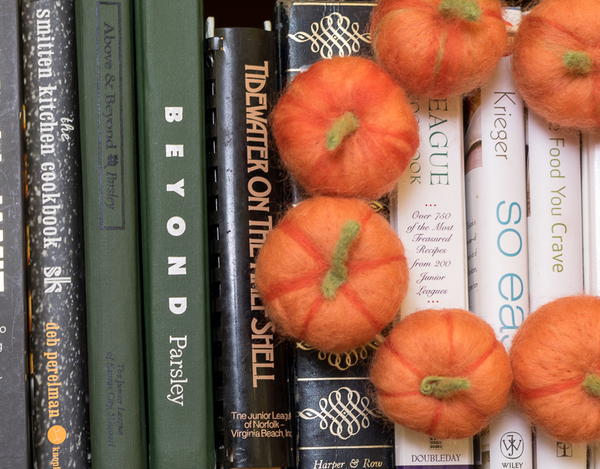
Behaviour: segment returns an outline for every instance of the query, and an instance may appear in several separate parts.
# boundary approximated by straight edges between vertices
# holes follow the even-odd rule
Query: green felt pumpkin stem
[[[480,7],[476,0],[442,0],[439,7],[439,10],[442,15],[448,18],[457,18],[473,22],[477,21],[480,19],[482,12]]]
[[[592,60],[588,53],[581,51],[567,51],[563,56],[563,63],[569,72],[578,75],[588,75],[592,70],[593,65]]]
[[[582,385],[585,391],[589,394],[594,397],[600,398],[600,376],[593,373],[588,373],[585,378]]]
[[[360,224],[352,219],[344,224],[334,251],[330,267],[323,280],[321,286],[321,290],[325,298],[329,300],[334,299],[338,289],[347,281],[348,275],[348,270],[346,264],[350,248],[358,236],[360,231]]]
[[[342,143],[345,138],[357,130],[360,126],[359,120],[355,114],[351,112],[346,112],[334,122],[326,136],[326,145],[328,150],[333,151]]]
[[[465,378],[432,376],[427,376],[422,381],[420,387],[420,392],[424,395],[434,397],[438,399],[445,399],[451,397],[458,392],[469,388],[470,384],[469,380]]]

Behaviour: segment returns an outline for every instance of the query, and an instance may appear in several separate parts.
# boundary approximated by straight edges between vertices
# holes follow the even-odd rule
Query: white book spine
[[[583,204],[584,254],[584,277],[585,293],[593,295],[600,295],[600,135],[584,134],[583,139],[582,166]]]
[[[581,179],[581,153],[580,136],[577,131],[563,129],[546,121],[530,111],[527,120],[528,148],[529,214],[528,218],[529,264],[529,290],[530,306],[532,311],[557,298],[583,293],[583,253]],[[537,429],[534,459],[538,468],[567,469],[587,469],[587,446],[583,444],[572,444],[555,440]]]
[[[421,143],[418,153],[413,157],[407,170],[403,175],[393,200],[391,221],[404,245],[410,273],[408,292],[401,309],[403,315],[426,309],[449,308],[467,308],[466,244],[464,185],[462,103],[460,98],[446,99],[420,99],[413,102],[418,121]],[[436,466],[457,469],[474,468],[472,439],[450,440],[438,440],[396,425],[395,456],[397,469],[412,469]]]
[[[582,186],[584,249],[584,290],[586,294],[600,296],[600,135],[584,134],[583,139],[582,164]],[[600,469],[600,444],[596,443],[592,448],[589,469]]]
[[[529,312],[526,209],[526,175],[524,107],[513,83],[511,57],[506,57],[501,60],[493,77],[481,91],[481,105],[470,126],[468,140],[470,152],[466,177],[469,274],[469,302],[471,310],[486,320],[495,330],[497,337],[508,349],[515,334]],[[532,469],[533,464],[531,427],[526,418],[511,408],[492,421],[483,444],[484,468]]]

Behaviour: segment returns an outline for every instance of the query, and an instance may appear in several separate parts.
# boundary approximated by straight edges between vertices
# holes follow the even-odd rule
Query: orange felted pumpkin
[[[600,439],[600,298],[588,296],[575,296],[558,299],[543,306],[528,317],[514,338],[510,353],[514,376],[515,395],[524,410],[534,423],[559,440],[570,442],[582,442]]]
[[[566,127],[589,129],[600,126],[600,3],[596,0],[544,0],[525,16],[519,27],[514,50],[514,69],[516,82],[520,93],[530,108],[548,120]]]
[[[320,61],[295,78],[280,99],[272,114],[272,130],[281,158],[299,183],[310,193],[377,199],[392,189],[418,147],[418,132],[416,120],[403,90],[374,62],[360,57],[345,57]]]
[[[506,25],[502,17],[500,0],[380,0],[373,13],[371,24],[373,47],[377,60],[409,92],[420,96],[445,97],[463,94],[483,85],[489,78],[499,60],[506,53],[507,43]]]
[[[368,343],[395,317],[406,292],[408,272],[402,244],[387,222],[367,204],[359,200],[324,197],[315,197],[305,201],[289,211],[275,229],[271,231],[260,253],[256,267],[256,284],[266,305],[266,312],[280,333],[308,344],[322,351],[343,352]]]
[[[383,412],[394,422],[440,439],[470,437],[488,424],[489,420],[506,406],[509,397],[512,379],[509,357],[503,345],[496,340],[493,330],[487,323],[468,311],[456,309],[419,311],[408,316],[396,325],[376,354],[371,371],[371,379],[376,389],[378,403]]]

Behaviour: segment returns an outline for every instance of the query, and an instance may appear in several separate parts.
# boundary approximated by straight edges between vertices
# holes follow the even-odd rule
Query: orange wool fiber
[[[543,0],[526,15],[519,26],[514,49],[514,76],[520,93],[529,108],[549,121],[563,126],[589,130],[600,126],[600,27],[600,3],[596,0]]]
[[[371,371],[371,380],[375,387],[379,406],[386,415],[396,423],[440,439],[471,437],[486,426],[492,417],[500,412],[508,402],[512,381],[512,374],[508,355],[504,347],[495,337],[493,330],[487,323],[470,312],[458,309],[420,311],[410,315],[397,324],[376,354]]]
[[[436,98],[455,96],[467,93],[481,86],[491,77],[496,65],[507,49],[507,36],[506,25],[502,17],[500,0],[380,0],[374,10],[371,21],[372,44],[377,61],[411,94]]]
[[[294,79],[278,102],[272,114],[272,131],[281,157],[289,170],[300,184],[310,193],[317,194],[377,199],[394,188],[397,181],[417,149],[419,140],[416,120],[403,90],[375,62],[359,57],[338,58],[319,61]]]
[[[372,341],[396,316],[407,289],[408,271],[402,243],[384,218],[378,214],[366,203],[359,200],[320,196],[308,199],[290,210],[276,227],[270,232],[257,260],[256,271],[256,284],[266,305],[266,311],[279,333],[327,352],[344,352]]]
[[[557,439],[568,442],[584,442],[600,439],[600,298],[589,296],[574,296],[559,299],[542,306],[527,318],[514,338],[510,353],[514,377],[514,393],[522,408],[535,424]]]

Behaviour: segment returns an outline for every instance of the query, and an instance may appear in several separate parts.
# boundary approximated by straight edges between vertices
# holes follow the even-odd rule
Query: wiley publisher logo
[[[573,456],[572,451],[573,449],[572,444],[558,441],[556,443],[556,451],[557,457],[561,457],[562,458],[567,457],[571,457]]]
[[[523,453],[524,449],[524,442],[522,437],[519,433],[515,432],[506,432],[502,437],[500,442],[501,452],[503,456],[509,459],[516,459],[520,457]]]

